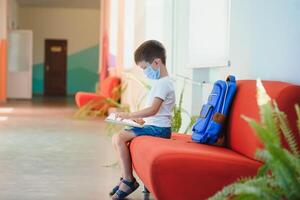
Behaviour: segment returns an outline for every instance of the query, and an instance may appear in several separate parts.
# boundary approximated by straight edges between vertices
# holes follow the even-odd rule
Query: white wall
[[[235,74],[238,79],[255,79],[258,77],[264,79],[285,81],[293,83],[300,84],[300,77],[299,73],[300,69],[300,0],[242,0],[232,0],[231,10],[230,58],[232,67],[225,69],[210,69],[211,81],[215,81],[216,79],[223,78],[230,73]]]

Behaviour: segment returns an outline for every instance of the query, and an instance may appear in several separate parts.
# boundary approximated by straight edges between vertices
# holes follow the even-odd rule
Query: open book
[[[115,113],[111,113],[105,120],[106,122],[118,124],[123,125],[134,127],[138,127],[142,128],[144,126],[130,119],[126,119],[116,118]]]

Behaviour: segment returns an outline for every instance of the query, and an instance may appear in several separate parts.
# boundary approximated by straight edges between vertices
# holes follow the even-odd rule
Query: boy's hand
[[[146,122],[141,118],[136,118],[134,119],[133,120],[133,121],[141,125],[142,125]]]
[[[116,118],[127,119],[131,118],[130,117],[130,113],[124,112],[117,112],[116,114]]]

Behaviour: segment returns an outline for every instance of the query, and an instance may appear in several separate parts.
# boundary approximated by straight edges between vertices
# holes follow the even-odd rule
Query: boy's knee
[[[117,134],[113,135],[112,140],[113,144],[118,145],[119,145],[125,142],[122,136],[122,133],[121,135],[122,131],[121,133]]]
[[[129,136],[130,132],[126,131],[121,131],[120,133],[113,135],[112,140],[112,142],[113,144],[119,146],[117,145],[123,144],[127,142],[128,142],[129,138],[130,138]]]

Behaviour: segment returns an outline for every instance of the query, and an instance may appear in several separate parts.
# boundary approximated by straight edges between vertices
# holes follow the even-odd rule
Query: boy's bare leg
[[[121,160],[118,152],[115,135],[113,135],[112,140],[112,144],[114,148],[114,149],[118,154],[118,162],[121,166]],[[123,179],[124,176],[122,168],[121,171],[121,176]]]
[[[134,179],[132,169],[132,164],[131,157],[129,149],[127,145],[127,142],[131,140],[136,136],[133,132],[129,131],[123,131],[118,134],[114,135],[112,139],[113,143],[113,144],[116,148],[119,158],[121,167],[122,175],[123,178],[129,181],[131,181]],[[128,186],[124,184],[121,184],[119,188],[123,191],[128,191]]]

